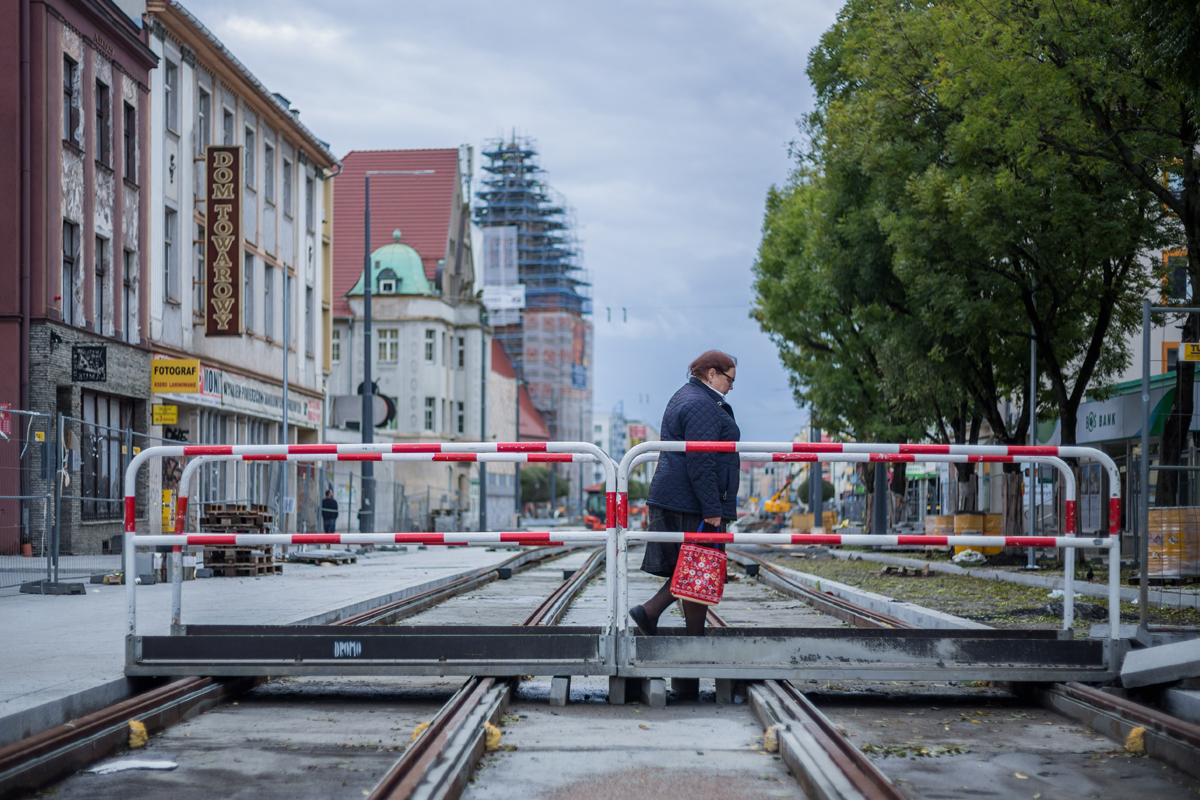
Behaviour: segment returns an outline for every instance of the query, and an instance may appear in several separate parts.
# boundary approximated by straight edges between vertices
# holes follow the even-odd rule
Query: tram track
[[[856,742],[846,730],[847,720],[830,711],[829,691],[810,696],[799,686],[786,680],[745,683],[740,693],[748,702],[739,709],[725,706],[725,720],[752,712],[760,729],[774,729],[769,737],[805,796],[827,799],[923,797],[905,778],[905,759],[871,758],[863,750],[865,731]],[[368,794],[372,800],[404,798],[456,798],[469,790],[472,773],[484,776],[476,795],[490,797],[497,784],[486,781],[493,768],[476,771],[486,751],[487,724],[496,725],[519,693],[520,675],[511,678],[481,677],[468,679],[445,704],[426,717],[431,724],[414,739]],[[1012,687],[1018,696],[1008,710],[1023,708],[1019,703],[1033,698],[1044,708],[1073,719],[1119,743],[1132,727],[1146,727],[1146,753],[1187,773],[1188,762],[1200,766],[1200,731],[1179,728],[1179,721],[1153,709],[1077,684],[1052,684],[1021,692],[1026,687]],[[262,683],[262,679],[219,680],[191,678],[178,680],[154,690],[161,693],[154,709],[150,693],[133,698],[143,705],[126,707],[123,723],[82,718],[71,723],[84,736],[96,737],[90,752],[79,750],[72,770],[113,752],[128,735],[127,719],[145,719],[151,732],[190,718]],[[818,608],[822,614],[857,627],[911,628],[908,623],[803,586],[763,559],[739,553],[758,566],[757,580],[751,582]],[[563,624],[573,603],[603,569],[603,550],[591,553],[577,569],[544,597],[520,625],[530,626]],[[491,576],[471,575],[449,593],[450,583],[433,591],[442,594],[439,600],[425,593],[341,621],[340,625],[377,625],[408,618],[484,586],[500,577],[495,566]],[[44,756],[62,750],[68,731],[46,731],[37,745]],[[946,691],[938,702],[946,709],[980,705],[978,698]],[[675,711],[645,711],[670,716],[693,713],[711,704],[671,704]],[[638,710],[593,705],[574,711],[630,715]],[[657,730],[666,723],[644,715],[644,723],[633,728],[633,737],[645,726]],[[709,626],[726,627],[726,618],[710,608]],[[553,752],[579,754],[579,749],[567,749],[564,735]],[[527,570],[549,565],[550,556],[531,560]],[[967,731],[954,736],[983,735],[982,727],[959,726]],[[528,690],[523,690],[519,707],[530,709]],[[856,702],[852,693],[839,693],[843,705]],[[513,757],[517,754],[503,751],[484,761]],[[223,691],[189,706],[194,696]],[[0,771],[6,763],[6,748],[0,751]],[[936,759],[944,765],[955,759]]]
[[[235,699],[265,682],[266,678],[234,678],[187,677],[170,681],[107,707],[0,748],[0,797],[35,790],[63,776],[80,770],[112,754],[128,743],[131,722],[143,723],[149,736]],[[346,627],[389,624],[415,615],[436,605],[499,579],[503,573],[518,574],[571,554],[581,548],[543,548],[522,552],[495,565],[478,570],[437,587],[336,621],[329,625]]]

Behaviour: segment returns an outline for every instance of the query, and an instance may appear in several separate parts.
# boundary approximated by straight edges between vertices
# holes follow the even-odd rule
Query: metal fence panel
[[[57,440],[53,417],[45,414],[0,409],[0,589],[50,578],[53,547],[53,479]]]

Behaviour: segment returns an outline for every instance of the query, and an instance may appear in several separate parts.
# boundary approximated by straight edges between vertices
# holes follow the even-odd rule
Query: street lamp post
[[[364,264],[363,270],[364,306],[363,317],[364,321],[363,354],[364,370],[361,390],[362,398],[362,419],[360,425],[363,444],[373,443],[374,421],[373,417],[372,338],[371,231],[370,208],[370,182],[373,175],[385,176],[434,174],[434,170],[410,170],[406,171],[369,171],[365,173],[364,229],[365,237]],[[373,461],[363,461],[361,467],[362,488],[359,515],[360,532],[375,533],[375,482]]]

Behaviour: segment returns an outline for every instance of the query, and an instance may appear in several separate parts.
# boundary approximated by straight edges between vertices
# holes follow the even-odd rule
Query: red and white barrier
[[[453,443],[298,444],[294,445],[198,445],[158,446],[144,449],[131,460],[125,472],[125,529],[124,568],[127,579],[127,634],[136,636],[136,610],[135,553],[138,546],[161,545],[180,546],[179,535],[149,537],[136,535],[136,482],[139,469],[152,457],[210,457],[256,461],[301,461],[320,460],[365,461],[406,460],[455,462],[468,461],[514,461],[559,463],[590,460],[600,462],[605,473],[608,515],[608,527],[602,538],[590,531],[588,542],[606,542],[608,570],[617,562],[616,507],[616,463],[591,442],[464,442]],[[173,623],[179,623],[181,614],[181,584],[176,583],[172,617]],[[609,626],[615,621],[615,580],[610,579]],[[566,540],[557,535],[553,540],[541,541],[536,533],[532,537],[514,542],[542,545]],[[420,544],[444,544],[469,545],[474,542],[416,541]],[[494,544],[495,540],[479,540],[478,544]],[[290,536],[286,534],[262,534],[266,536]],[[413,534],[383,534],[392,537]],[[317,536],[313,534],[294,534],[298,536]],[[181,511],[186,514],[186,501]]]
[[[617,468],[618,549],[625,553],[628,541],[654,541],[723,543],[856,545],[997,546],[1064,547],[1064,629],[1073,625],[1074,549],[1080,547],[1110,549],[1110,562],[1119,563],[1119,557],[1112,554],[1119,543],[1120,521],[1120,477],[1114,461],[1099,449],[1073,446],[951,445],[852,443],[659,441],[639,443],[627,452]],[[629,477],[634,466],[661,452],[704,453],[738,453],[743,460],[782,462],[885,462],[946,461],[954,463],[1003,463],[1050,462],[1063,474],[1066,487],[1066,531],[1075,530],[1076,490],[1074,475],[1062,458],[1084,458],[1099,461],[1109,472],[1110,537],[1089,539],[1070,537],[937,537],[925,536],[895,537],[864,535],[826,537],[797,534],[652,534],[683,538],[647,538],[648,532],[627,532],[627,496]],[[1110,568],[1109,594],[1111,637],[1119,637],[1119,567]],[[628,565],[623,558],[617,568],[618,608],[628,605]],[[628,621],[618,620],[618,626],[627,629]]]
[[[835,546],[916,546],[1013,547],[1077,548],[1081,547],[1107,549],[1115,547],[1119,538],[1106,536],[1095,538],[1073,537],[1050,537],[966,535],[944,536],[846,534],[719,533],[630,531],[625,534],[630,541],[711,544],[810,545]]]
[[[174,535],[136,535],[131,538],[136,547],[165,546],[254,546],[340,544],[349,545],[377,545],[410,544],[466,546],[493,546],[497,544],[516,544],[530,546],[543,546],[573,544],[603,544],[606,536],[600,532],[556,531],[524,531],[494,532],[449,532],[445,533],[415,532],[362,534],[316,534],[207,533]]]

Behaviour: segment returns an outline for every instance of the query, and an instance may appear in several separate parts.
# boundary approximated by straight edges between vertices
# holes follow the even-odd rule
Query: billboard
[[[242,226],[242,147],[209,145],[206,149],[205,294],[205,323],[207,336],[240,336],[242,332],[242,260],[241,256]]]

